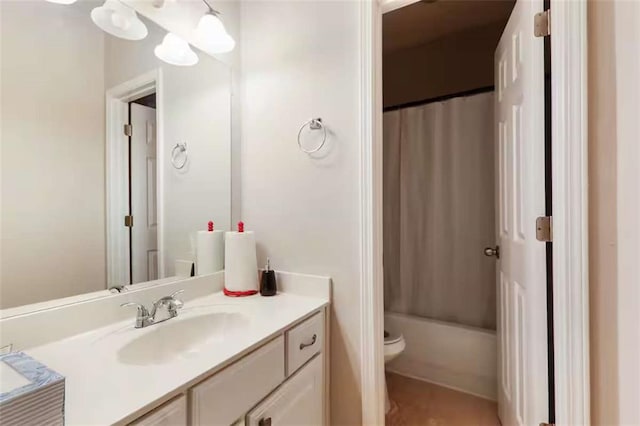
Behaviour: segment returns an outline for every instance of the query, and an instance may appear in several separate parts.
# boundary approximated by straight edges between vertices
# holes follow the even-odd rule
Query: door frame
[[[128,103],[134,100],[152,93],[156,93],[156,132],[157,156],[156,183],[158,237],[158,278],[162,278],[164,269],[163,200],[164,187],[163,170],[164,159],[163,146],[163,112],[162,69],[158,68],[106,90],[106,142],[105,146],[106,162],[106,230],[107,252],[107,287],[128,284],[126,277],[129,271],[130,256],[125,255],[129,252],[128,238],[129,238],[128,228],[124,227],[123,216],[129,211],[128,200],[128,137],[124,135],[123,128],[128,122]]]
[[[587,134],[587,0],[569,1],[552,1],[551,14],[552,106],[553,254],[555,405],[556,425],[590,424],[589,348]],[[361,226],[360,233],[361,371],[362,417],[364,425],[384,425],[384,349],[383,340],[384,318],[382,253],[382,15],[420,0],[377,0],[360,3],[361,56],[361,102],[360,211]]]

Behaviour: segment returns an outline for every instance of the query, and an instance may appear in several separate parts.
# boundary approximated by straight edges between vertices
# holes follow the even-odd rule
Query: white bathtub
[[[437,384],[492,400],[497,398],[497,346],[496,335],[494,331],[470,327],[401,314],[385,312],[385,330],[402,332],[406,341],[406,349],[399,357],[385,366],[387,371]]]

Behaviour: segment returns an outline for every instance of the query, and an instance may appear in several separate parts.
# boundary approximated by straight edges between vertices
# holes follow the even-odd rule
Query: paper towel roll
[[[226,232],[225,237],[225,288],[230,292],[257,292],[259,288],[258,279],[255,236],[253,232],[250,231],[246,232]]]
[[[224,231],[197,231],[196,262],[196,267],[197,275],[202,275],[209,274],[220,271],[224,269]]]

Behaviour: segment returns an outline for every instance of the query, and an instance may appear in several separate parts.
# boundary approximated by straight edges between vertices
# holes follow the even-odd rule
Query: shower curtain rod
[[[463,97],[484,93],[490,92],[495,90],[495,86],[492,85],[457,93],[440,96],[423,100],[409,102],[407,103],[385,107],[383,108],[383,112],[387,112],[410,107],[420,106],[432,103],[446,101],[454,98]]]

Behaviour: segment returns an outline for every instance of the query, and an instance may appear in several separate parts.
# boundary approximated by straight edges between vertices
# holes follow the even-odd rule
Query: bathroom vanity
[[[108,424],[163,425],[228,425],[232,424],[269,425],[327,424],[328,414],[328,334],[329,278],[277,273],[284,291],[272,297],[255,296],[240,298],[225,297],[221,290],[223,272],[122,294],[105,299],[88,301],[38,312],[0,322],[4,345],[19,330],[24,331],[39,324],[51,324],[51,329],[68,329],[71,335],[47,339],[46,332],[33,334],[35,346],[20,341],[16,347],[66,378],[65,425]],[[119,307],[123,301],[142,303],[157,298],[157,294],[172,293],[177,289],[184,289],[185,301],[177,316],[161,323],[142,328],[135,328],[135,311]],[[92,328],[78,334],[82,327],[75,322],[83,320],[80,311],[110,318],[117,314],[117,321],[95,328],[88,322]]]
[[[322,335],[324,314],[317,311],[313,316],[290,328],[271,341],[258,348],[226,368],[191,387],[178,397],[132,423],[142,425],[156,425],[166,421],[178,425],[187,424],[187,419],[191,418],[191,424],[231,424],[246,413],[246,423],[251,425],[282,424],[294,425],[307,424],[323,424],[323,363],[322,342],[312,337]]]

